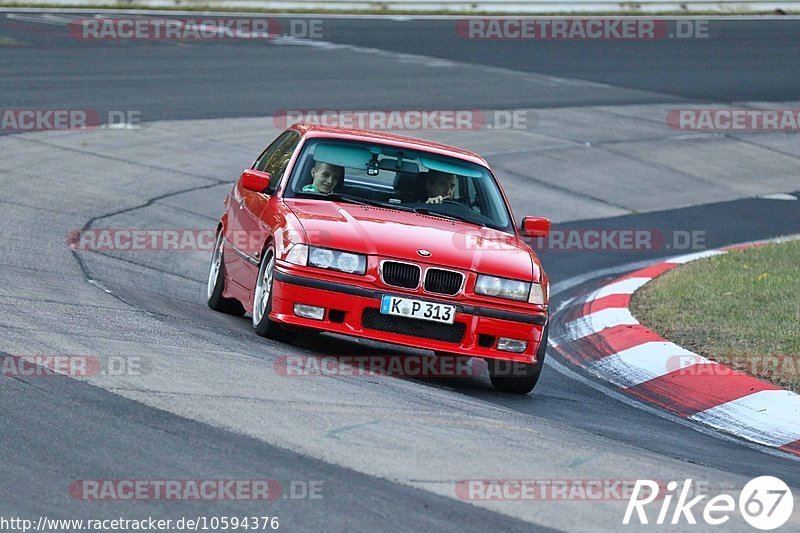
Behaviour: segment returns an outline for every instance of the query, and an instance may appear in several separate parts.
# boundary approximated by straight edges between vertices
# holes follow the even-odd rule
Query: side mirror
[[[527,216],[523,218],[521,227],[524,235],[534,237],[546,237],[550,231],[550,218]]]
[[[247,169],[242,174],[240,180],[241,185],[244,189],[261,193],[265,192],[269,193],[268,189],[270,188],[271,176],[270,174],[262,171]]]

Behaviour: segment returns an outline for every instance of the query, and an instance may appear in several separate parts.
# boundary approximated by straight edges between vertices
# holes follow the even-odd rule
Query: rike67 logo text
[[[697,525],[699,516],[706,525],[716,526],[725,524],[738,512],[749,525],[760,530],[773,530],[785,524],[791,517],[794,505],[793,496],[788,485],[778,478],[770,476],[762,476],[749,481],[739,494],[738,501],[731,494],[718,494],[707,500],[708,494],[693,495],[692,479],[686,479],[681,487],[675,480],[666,484],[666,491],[660,491],[663,486],[653,480],[637,480],[627,506],[622,523],[626,525],[638,522],[642,524],[654,523],[660,525],[668,523],[672,525],[685,524]],[[649,516],[646,507],[653,502],[657,502],[653,507]],[[652,512],[658,508],[657,516],[653,517]]]

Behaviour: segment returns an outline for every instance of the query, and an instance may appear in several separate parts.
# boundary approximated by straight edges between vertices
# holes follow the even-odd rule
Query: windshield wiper
[[[374,200],[367,199],[351,195],[339,193],[322,193],[304,192],[300,191],[295,193],[295,197],[322,199],[333,201],[339,201],[361,205],[385,208],[390,208],[405,211],[414,212],[413,208],[404,207],[397,204],[386,203]]]
[[[300,191],[295,193],[295,197],[318,199],[324,199],[334,201],[339,201],[363,205],[371,205],[370,203],[358,197],[337,193],[328,193],[306,192]]]
[[[466,217],[458,215],[441,213],[441,212],[432,210],[428,208],[419,207],[414,209],[414,211],[420,214],[431,216],[435,216],[446,219],[465,222],[477,225],[484,227],[489,227],[485,223]]]

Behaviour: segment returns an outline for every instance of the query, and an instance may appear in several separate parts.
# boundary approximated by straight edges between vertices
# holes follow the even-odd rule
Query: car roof
[[[405,148],[428,151],[443,155],[464,159],[482,166],[489,167],[485,159],[475,153],[452,146],[431,141],[384,132],[363,129],[334,127],[308,123],[296,123],[289,128],[295,129],[306,137],[325,138],[336,138],[341,139],[370,141],[401,146]]]

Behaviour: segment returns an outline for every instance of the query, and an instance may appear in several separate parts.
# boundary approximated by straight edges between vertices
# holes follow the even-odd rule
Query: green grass
[[[646,285],[633,295],[631,309],[639,321],[670,341],[696,353],[717,361],[727,363],[739,370],[795,391],[800,391],[800,241],[796,240],[735,251],[693,262],[675,268]]]

